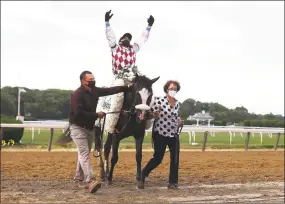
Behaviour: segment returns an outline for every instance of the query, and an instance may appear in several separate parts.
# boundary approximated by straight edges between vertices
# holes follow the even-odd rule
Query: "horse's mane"
[[[139,75],[139,81],[144,84],[149,84],[151,81],[152,80],[144,75]]]
[[[149,78],[144,75],[139,75],[140,80],[151,80]]]

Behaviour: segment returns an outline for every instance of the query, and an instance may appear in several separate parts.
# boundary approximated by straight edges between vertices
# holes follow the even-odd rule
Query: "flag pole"
[[[20,116],[20,87],[18,87],[18,115],[16,116]]]
[[[21,116],[20,111],[20,106],[21,102],[20,104],[21,100],[21,92],[26,92],[23,88],[19,87],[18,87],[18,113],[16,119],[17,120],[23,120],[23,116]]]

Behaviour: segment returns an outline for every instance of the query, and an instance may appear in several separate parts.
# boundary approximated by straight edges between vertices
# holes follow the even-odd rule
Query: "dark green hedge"
[[[279,120],[268,120],[264,119],[266,120],[245,120],[243,123],[244,126],[261,127],[282,127],[280,128],[284,127],[284,122],[283,122]]]
[[[7,143],[12,140],[13,140],[15,144],[20,142],[18,141],[20,141],[22,137],[24,132],[24,128],[3,128],[2,133],[3,133],[3,137],[2,140],[3,140]],[[18,124],[22,124],[22,122],[21,121],[17,121],[15,117],[5,116],[1,115],[1,123]]]

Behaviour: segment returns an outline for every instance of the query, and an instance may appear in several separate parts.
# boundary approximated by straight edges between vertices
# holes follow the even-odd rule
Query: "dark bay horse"
[[[153,93],[152,86],[159,78],[150,79],[145,76],[136,74],[134,81],[133,91],[124,93],[124,100],[122,110],[128,111],[131,110],[130,112],[124,113],[122,112],[117,123],[116,128],[120,132],[112,134],[108,133],[106,142],[104,146],[104,168],[105,174],[103,179],[107,179],[109,185],[112,183],[114,167],[118,161],[118,154],[119,144],[121,140],[130,136],[133,136],[135,140],[137,169],[136,179],[138,183],[138,188],[141,183],[141,172],[142,150],[142,146],[144,138],[146,125],[146,120],[151,118],[150,111],[140,111],[135,108],[136,105],[143,104],[149,106],[153,97]],[[97,128],[96,135],[95,146],[96,150],[101,148],[101,139],[99,139],[98,134],[100,134],[100,129]],[[112,148],[111,166],[109,171],[109,156],[111,148]],[[102,134],[100,138],[103,138]]]

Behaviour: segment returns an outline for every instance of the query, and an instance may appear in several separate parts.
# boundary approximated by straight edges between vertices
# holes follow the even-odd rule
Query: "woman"
[[[166,94],[166,96],[156,98],[152,110],[154,113],[154,118],[156,118],[154,122],[153,129],[154,154],[152,159],[148,163],[142,171],[142,184],[141,188],[144,188],[145,177],[148,177],[151,171],[157,167],[162,161],[166,150],[166,146],[168,146],[170,150],[170,160],[171,158],[170,167],[169,182],[168,189],[174,189],[178,188],[178,177],[179,155],[179,141],[178,128],[183,125],[178,113],[179,109],[179,102],[174,97],[176,93],[180,90],[180,85],[178,81],[168,80],[164,86],[164,91]]]

